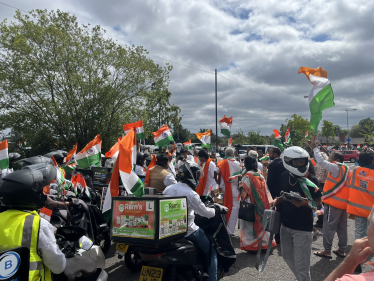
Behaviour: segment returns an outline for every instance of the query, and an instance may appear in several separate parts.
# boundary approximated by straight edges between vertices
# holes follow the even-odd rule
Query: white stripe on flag
[[[0,151],[0,160],[2,160],[8,158],[8,148],[1,150]]]
[[[161,136],[155,137],[154,138],[155,143],[156,143],[172,135],[170,131],[171,130],[167,130],[161,133],[163,134],[159,135]]]

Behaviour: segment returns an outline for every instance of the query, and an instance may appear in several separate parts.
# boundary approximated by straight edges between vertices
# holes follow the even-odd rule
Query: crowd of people
[[[279,147],[273,146],[266,152],[253,146],[249,147],[244,159],[240,158],[236,148],[229,146],[219,153],[212,152],[205,148],[198,150],[176,145],[172,143],[164,150],[154,154],[145,147],[141,147],[137,153],[135,172],[144,182],[147,187],[155,188],[157,193],[168,195],[187,197],[189,222],[186,239],[196,244],[207,256],[209,260],[208,272],[211,280],[217,280],[217,254],[215,250],[208,247],[208,239],[204,233],[194,222],[195,213],[208,218],[215,216],[215,210],[207,207],[201,202],[201,197],[210,198],[215,202],[220,204],[226,209],[227,231],[233,237],[238,226],[240,230],[240,248],[245,251],[253,252],[280,244],[283,258],[297,280],[311,280],[310,269],[313,235],[323,235],[323,249],[312,254],[322,258],[331,259],[333,254],[345,259],[340,266],[333,271],[326,280],[368,280],[374,276],[374,272],[355,275],[362,272],[361,265],[372,252],[374,244],[374,214],[372,210],[374,203],[374,151],[366,147],[359,155],[358,163],[352,172],[344,162],[344,157],[339,151],[329,150],[309,140],[305,147],[291,146],[283,150]],[[264,210],[274,207],[281,216],[281,225],[278,233],[271,242],[271,234],[264,229],[263,220]],[[254,204],[255,220],[238,219],[241,201]],[[347,226],[348,218],[354,219],[356,242],[353,246],[351,252],[347,254]],[[293,193],[301,196],[302,200],[290,199],[284,195]],[[10,168],[11,170],[19,155],[10,155]],[[338,238],[338,249],[332,248],[335,233]],[[55,157],[59,165],[65,156],[56,154]],[[105,165],[110,166],[114,164],[107,161]],[[49,202],[39,203],[46,206]],[[13,174],[9,169],[8,174]]]

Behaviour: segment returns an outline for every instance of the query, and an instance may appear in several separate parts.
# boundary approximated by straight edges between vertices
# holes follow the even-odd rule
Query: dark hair
[[[315,168],[310,159],[309,162],[309,166],[308,170],[309,174],[314,175],[312,176],[316,176],[316,173]]]
[[[359,155],[359,160],[358,158],[359,166],[363,167],[372,165],[373,163],[374,157],[373,153],[367,152],[361,152]]]
[[[163,167],[168,163],[169,159],[167,154],[161,153],[156,156],[156,165],[162,166]]]
[[[337,160],[342,163],[344,162],[344,156],[343,154],[338,152],[333,152],[335,153],[332,153],[333,158]]]
[[[187,149],[183,148],[180,150],[180,154],[186,153],[189,151]]]
[[[206,150],[200,150],[198,153],[198,157],[202,157],[206,159],[209,159],[209,156]]]
[[[244,165],[247,171],[253,170],[253,171],[257,172],[258,170],[258,168],[257,159],[249,156],[244,159]]]
[[[272,152],[275,153],[279,156],[281,155],[281,150],[277,147],[274,147],[270,148],[274,151]]]

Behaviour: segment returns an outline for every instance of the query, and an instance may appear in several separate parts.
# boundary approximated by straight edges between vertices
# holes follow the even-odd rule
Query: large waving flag
[[[334,104],[334,96],[330,81],[327,78],[327,72],[320,67],[316,69],[305,67],[301,67],[298,73],[304,73],[313,85],[312,89],[309,95],[308,100],[310,108],[311,115],[310,122],[310,127],[317,133],[318,126],[322,117],[322,111],[336,105]]]
[[[174,141],[173,137],[168,126],[167,125],[163,125],[157,132],[153,132],[155,145],[159,147],[165,147],[169,145],[171,141]]]
[[[104,216],[107,220],[107,222],[110,217],[111,203],[111,198],[119,195],[119,175],[121,178],[121,180],[128,194],[133,194],[138,197],[144,196],[144,186],[141,180],[133,170],[133,166],[135,165],[136,161],[137,148],[136,147],[136,133],[135,128],[132,128],[122,139],[119,143],[119,153],[114,167],[112,173],[111,181],[108,187],[102,211]]]
[[[1,142],[0,143],[0,169],[3,170],[7,169],[9,168],[9,164],[8,147],[8,143],[6,139],[5,141]]]
[[[101,166],[101,142],[100,135],[97,135],[93,140],[86,145],[86,147],[75,156],[75,159],[80,168],[84,169],[89,167],[93,165],[95,165],[99,167]]]
[[[231,130],[233,117],[228,118],[225,114],[224,116],[219,122],[219,124],[221,131],[222,134],[228,137],[230,137],[231,133]]]
[[[133,123],[131,123],[123,125],[123,130],[124,130],[126,134],[133,128],[135,127],[136,129],[136,136],[138,140],[146,138],[145,137],[144,135],[143,120],[140,120],[140,121]]]
[[[208,147],[208,149],[210,148],[211,138],[211,134],[212,130],[210,129],[205,132],[203,133],[196,133],[197,138],[203,143],[202,147]]]
[[[66,158],[65,162],[68,163],[69,163],[70,158],[71,159],[75,162],[75,158],[74,156],[76,155],[77,147],[77,143],[73,146],[72,151],[71,149],[66,157]]]
[[[123,137],[119,137],[118,140],[114,146],[106,153],[105,152],[105,156],[106,158],[110,158],[115,161],[116,161],[117,158],[119,153],[119,145],[120,147],[119,143],[122,138]]]

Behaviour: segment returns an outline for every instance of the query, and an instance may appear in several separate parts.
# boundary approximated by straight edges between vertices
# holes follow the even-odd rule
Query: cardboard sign
[[[186,232],[187,228],[187,203],[185,197],[180,199],[172,199],[160,200],[160,212],[159,239],[167,237]]]
[[[154,201],[128,200],[130,201],[113,201],[113,222],[112,235],[119,237],[127,237],[148,239],[155,240],[155,222],[154,209],[155,211]]]

